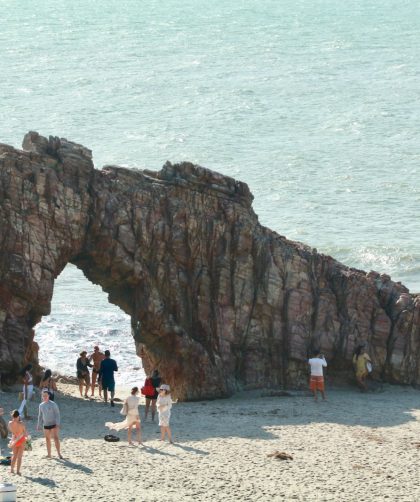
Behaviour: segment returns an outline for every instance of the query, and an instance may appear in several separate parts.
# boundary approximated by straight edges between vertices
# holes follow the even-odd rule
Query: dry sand
[[[288,397],[261,397],[261,392],[244,393],[230,399],[207,402],[178,403],[173,406],[171,423],[176,444],[160,443],[158,426],[148,421],[142,424],[145,447],[128,447],[125,432],[119,433],[120,443],[107,443],[102,438],[108,431],[104,426],[105,421],[122,421],[119,404],[112,408],[99,401],[84,400],[77,397],[77,388],[72,385],[59,385],[61,392],[56,399],[62,414],[62,450],[65,460],[46,459],[45,442],[40,433],[35,432],[36,420],[28,421],[27,425],[33,437],[33,451],[25,454],[21,478],[8,473],[9,468],[0,466],[1,481],[16,483],[18,501],[261,501],[284,500],[313,501],[420,501],[420,447],[414,443],[420,442],[420,392],[410,388],[385,386],[380,393],[362,394],[352,388],[328,389],[328,401],[316,403],[303,393]],[[9,410],[17,406],[16,394],[0,393],[0,405]],[[293,455],[293,460],[281,460],[266,456],[277,450]],[[36,415],[37,401],[30,402],[31,415]],[[117,397],[124,398],[126,393],[119,390]]]

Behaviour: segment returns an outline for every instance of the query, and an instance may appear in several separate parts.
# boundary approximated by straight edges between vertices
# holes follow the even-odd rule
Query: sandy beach
[[[158,424],[142,421],[144,447],[128,447],[125,431],[118,433],[122,440],[117,443],[106,443],[102,437],[109,432],[103,424],[107,421],[121,421],[119,402],[114,409],[98,400],[85,400],[77,397],[77,386],[59,383],[60,392],[56,399],[62,414],[62,450],[65,460],[46,459],[45,440],[36,430],[37,401],[30,402],[30,411],[34,418],[26,423],[33,438],[33,451],[25,453],[21,477],[9,474],[9,468],[0,466],[1,481],[17,484],[17,500],[22,501],[194,501],[258,501],[281,500],[316,501],[374,501],[383,500],[420,501],[420,478],[418,469],[420,447],[420,392],[408,387],[383,386],[381,392],[362,394],[353,388],[328,389],[328,401],[316,403],[305,393],[294,393],[288,397],[271,397],[260,391],[239,394],[229,399],[204,402],[178,403],[173,406],[171,422],[175,444],[160,443]],[[16,407],[17,394],[3,391],[0,395],[0,404],[6,411]],[[294,460],[282,460],[267,456],[277,450],[290,454]],[[116,396],[123,399],[127,392],[120,389]],[[2,440],[1,445],[4,454],[7,441]]]

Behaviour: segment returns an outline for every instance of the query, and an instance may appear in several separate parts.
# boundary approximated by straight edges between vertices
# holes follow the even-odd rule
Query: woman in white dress
[[[105,423],[105,426],[111,429],[115,430],[119,430],[128,429],[127,434],[128,438],[128,442],[130,446],[134,446],[133,442],[131,441],[132,429],[135,425],[137,436],[138,445],[142,444],[141,439],[141,425],[139,411],[138,407],[140,402],[140,398],[138,395],[139,391],[138,387],[133,387],[131,391],[131,395],[127,397],[124,402],[123,407],[120,413],[127,416],[124,421],[116,423],[108,422]]]
[[[169,442],[173,444],[171,430],[169,425],[170,421],[171,410],[173,402],[170,393],[170,386],[166,384],[163,384],[158,388],[159,394],[157,401],[157,406],[159,417],[159,424],[161,431],[161,436],[160,440],[164,441],[166,435],[167,435]]]

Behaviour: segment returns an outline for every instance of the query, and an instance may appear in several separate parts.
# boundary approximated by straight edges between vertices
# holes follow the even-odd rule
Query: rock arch
[[[311,349],[321,349],[330,361],[331,371],[336,374],[350,372],[353,347],[362,340],[368,342],[376,373],[389,381],[420,385],[420,297],[411,295],[403,285],[393,282],[388,276],[351,269],[309,247],[291,241],[261,226],[252,208],[252,197],[247,185],[190,163],[165,164],[160,172],[107,166],[100,170],[94,169],[91,152],[83,146],[58,138],[45,138],[32,131],[25,136],[22,151],[0,144],[0,371],[3,380],[13,379],[26,358],[36,360],[33,342],[33,328],[50,309],[54,280],[69,261],[78,266],[90,281],[100,285],[109,295],[109,300],[131,316],[134,340],[146,367],[158,366],[181,398],[194,399],[228,395],[240,388],[302,384],[306,379],[306,359]]]

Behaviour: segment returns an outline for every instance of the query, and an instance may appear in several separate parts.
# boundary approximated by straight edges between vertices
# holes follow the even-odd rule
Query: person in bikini
[[[88,396],[88,390],[90,386],[90,376],[89,367],[92,367],[87,356],[87,351],[82,351],[79,358],[77,360],[76,365],[77,373],[77,377],[79,385],[79,389],[81,397],[83,397],[83,387],[85,387],[84,397],[87,398]]]
[[[21,421],[19,411],[15,410],[11,414],[12,418],[8,425],[8,429],[12,434],[12,438],[9,445],[12,450],[11,470],[9,471],[14,475],[14,469],[16,465],[16,474],[21,475],[20,469],[21,467],[22,459],[25,448],[25,444],[27,439],[26,427]]]
[[[98,346],[94,346],[94,351],[89,357],[89,361],[93,361],[92,377],[91,388],[91,396],[94,396],[94,392],[97,379],[99,375],[100,365],[101,365],[101,361],[105,359],[105,355],[101,352]],[[102,387],[101,382],[98,378],[99,396],[102,397]]]

